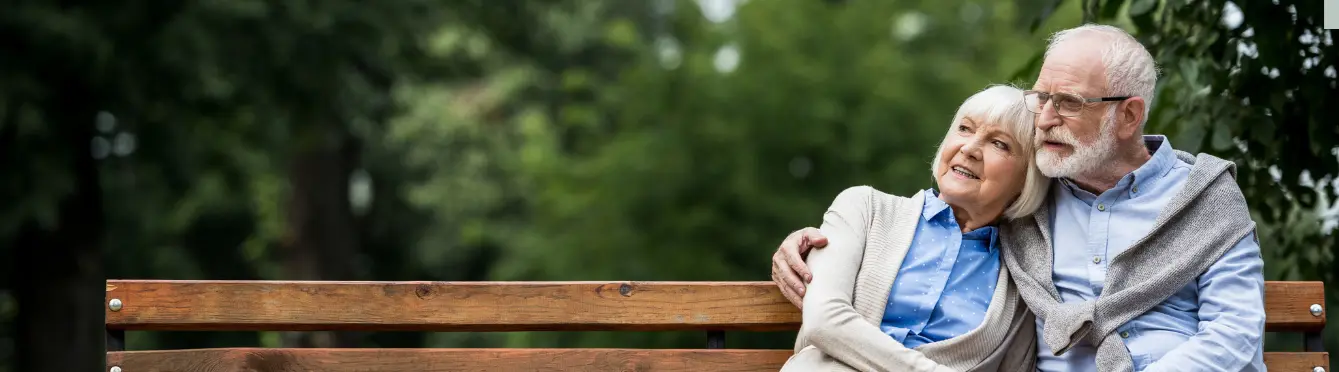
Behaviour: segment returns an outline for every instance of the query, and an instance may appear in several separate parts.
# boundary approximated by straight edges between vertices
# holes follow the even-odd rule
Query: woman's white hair
[[[1091,35],[1101,37],[1108,45],[1103,51],[1102,58],[1108,90],[1107,94],[1113,96],[1141,96],[1147,101],[1145,105],[1144,120],[1140,125],[1146,125],[1154,97],[1158,72],[1155,61],[1147,49],[1132,36],[1121,28],[1108,25],[1087,24],[1056,32],[1049,39],[1045,57],[1049,57],[1054,48],[1080,35]],[[1113,114],[1115,105],[1111,105]]]
[[[942,149],[955,127],[967,117],[979,122],[991,125],[997,125],[1007,131],[1019,145],[1018,155],[1027,161],[1026,174],[1021,194],[1004,211],[1004,218],[1013,219],[1031,215],[1041,207],[1048,196],[1050,180],[1037,168],[1034,144],[1034,114],[1025,108],[1023,90],[1009,85],[992,85],[969,97],[960,105],[949,126],[949,130],[938,148]],[[940,174],[941,151],[937,150],[932,165],[932,179]]]

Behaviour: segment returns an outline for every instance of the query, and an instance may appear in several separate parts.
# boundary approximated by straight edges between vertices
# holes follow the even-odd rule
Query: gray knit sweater
[[[878,329],[892,286],[913,238],[925,196],[923,192],[911,198],[897,197],[863,186],[850,188],[841,193],[824,215],[821,230],[830,242],[826,248],[813,251],[807,259],[813,278],[804,297],[803,322],[795,347],[796,353],[783,367],[782,371],[1029,371],[1035,369],[1036,338],[1034,318],[1021,302],[1005,268],[1001,268],[996,288],[982,324],[963,335],[909,349]]]
[[[1177,157],[1193,166],[1185,185],[1160,213],[1148,235],[1138,240],[1111,260],[1101,295],[1095,301],[1077,302],[1062,302],[1052,279],[1053,261],[1049,210],[1044,207],[1031,219],[1014,220],[1001,226],[1002,256],[1026,304],[1044,323],[1040,339],[1060,356],[1080,341],[1097,346],[1096,364],[1100,371],[1131,371],[1133,367],[1131,356],[1115,329],[1151,309],[1200,276],[1227,251],[1254,229],[1245,200],[1235,181],[1235,164],[1209,155],[1194,156],[1177,150]]]

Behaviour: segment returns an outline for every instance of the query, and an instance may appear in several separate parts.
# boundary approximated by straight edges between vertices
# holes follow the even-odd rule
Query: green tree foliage
[[[1010,4],[866,2],[843,4],[796,0],[746,3],[727,18],[703,13],[695,2],[648,2],[649,9],[626,9],[619,3],[586,2],[572,7],[550,9],[548,19],[533,27],[563,31],[559,50],[602,50],[603,59],[559,55],[555,62],[508,58],[513,51],[475,30],[450,28],[436,38],[442,51],[486,60],[491,72],[474,83],[412,88],[405,96],[419,100],[409,114],[390,125],[387,147],[407,152],[406,162],[431,174],[407,192],[411,201],[431,210],[440,225],[414,248],[416,256],[452,269],[492,248],[497,256],[487,277],[496,280],[766,280],[769,253],[790,229],[816,224],[828,202],[843,188],[867,183],[907,195],[930,185],[929,159],[961,100],[1016,68],[1036,49],[1027,33],[1011,25],[1015,10]],[[612,346],[625,345],[700,346],[701,334],[516,334],[484,344],[548,346]],[[788,347],[791,335],[744,336],[739,346]]]
[[[354,228],[339,213],[346,169],[356,164],[353,131],[362,122],[381,122],[389,112],[385,99],[393,73],[407,73],[419,60],[414,36],[441,23],[434,8],[413,0],[374,8],[347,1],[148,2],[132,4],[26,1],[8,5],[0,17],[0,32],[7,40],[0,63],[0,137],[7,203],[0,211],[0,235],[14,260],[6,260],[6,288],[16,288],[0,308],[13,320],[15,370],[94,370],[102,368],[101,294],[105,277],[238,279],[312,276],[313,270],[349,276]],[[201,346],[232,339],[191,336],[178,346]],[[309,254],[319,245],[343,256]]]

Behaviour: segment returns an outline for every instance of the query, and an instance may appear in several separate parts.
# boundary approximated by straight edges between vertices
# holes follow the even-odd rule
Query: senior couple
[[[1207,155],[1193,155],[1173,149],[1165,137],[1142,134],[1157,77],[1153,59],[1144,47],[1118,27],[1086,25],[1052,35],[1038,79],[1030,91],[995,85],[969,97],[957,111],[931,165],[936,187],[908,197],[887,194],[866,186],[849,188],[839,194],[824,214],[820,229],[804,228],[784,239],[773,259],[773,278],[787,298],[803,311],[802,327],[785,371],[857,370],[862,371],[1263,371],[1263,264],[1246,202],[1236,183],[1234,163]]]

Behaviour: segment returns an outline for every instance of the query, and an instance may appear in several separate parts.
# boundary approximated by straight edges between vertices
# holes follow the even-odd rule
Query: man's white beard
[[[1038,168],[1045,176],[1053,178],[1068,178],[1073,179],[1082,175],[1098,170],[1116,156],[1115,152],[1116,144],[1114,133],[1114,115],[1104,116],[1099,133],[1099,137],[1095,143],[1086,145],[1077,140],[1069,130],[1062,126],[1057,126],[1045,132],[1037,131],[1036,158]],[[1048,150],[1042,145],[1043,141],[1059,142],[1070,146],[1074,151],[1067,156]]]

